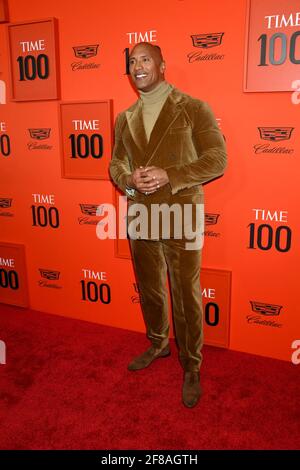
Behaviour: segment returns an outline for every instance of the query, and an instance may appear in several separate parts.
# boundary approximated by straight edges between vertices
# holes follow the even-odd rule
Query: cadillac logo
[[[269,140],[275,142],[290,139],[292,132],[294,128],[292,127],[258,127],[260,133],[260,137],[265,140]]]
[[[206,213],[205,214],[205,225],[213,225],[217,224],[220,214]]]
[[[76,57],[82,59],[88,59],[97,55],[99,44],[95,44],[97,45],[76,46],[73,47],[74,52]]]
[[[224,33],[220,33],[213,33],[203,34],[191,35],[194,47],[206,49],[211,48],[217,46],[221,44]]]
[[[250,301],[251,306],[253,311],[263,315],[269,315],[267,316],[274,315],[279,315],[282,308],[282,306],[278,305],[265,303],[254,301]]]
[[[97,208],[100,206],[96,204],[81,204],[83,203],[79,204],[81,209],[81,212],[84,214],[92,216],[96,216]]]
[[[30,128],[32,129],[28,129],[30,134],[30,136],[32,139],[41,140],[48,139],[50,135],[51,128]]]
[[[39,270],[42,277],[49,280],[58,280],[59,278],[60,273],[59,271],[55,271],[41,268]]]
[[[0,198],[0,208],[6,208],[11,207],[12,203],[12,198]]]

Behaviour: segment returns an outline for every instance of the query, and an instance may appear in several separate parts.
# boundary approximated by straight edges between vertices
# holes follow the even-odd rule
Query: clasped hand
[[[140,167],[133,172],[128,178],[127,182],[128,186],[136,189],[140,192],[147,195],[156,192],[160,188],[168,183],[169,181],[167,173],[164,169],[158,167],[152,166],[147,167]]]

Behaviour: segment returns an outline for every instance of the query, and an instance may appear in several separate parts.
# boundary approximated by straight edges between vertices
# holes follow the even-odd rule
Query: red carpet
[[[131,358],[148,347],[148,342],[142,334],[7,306],[0,304],[0,340],[5,341],[7,348],[7,365],[0,365],[0,414],[1,426],[0,449],[135,449],[296,449],[300,448],[300,409],[299,405],[300,387],[300,367],[281,361],[205,346],[202,373],[203,396],[197,408],[187,410],[181,403],[182,370],[179,365],[175,343],[171,341],[171,357],[158,360],[147,369],[137,372],[127,372],[127,364]]]

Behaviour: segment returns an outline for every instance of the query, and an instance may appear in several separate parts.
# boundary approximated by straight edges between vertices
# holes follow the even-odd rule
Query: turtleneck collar
[[[148,105],[156,103],[164,99],[169,94],[173,87],[169,83],[164,80],[164,81],[160,82],[153,90],[146,92],[139,90],[141,101],[146,105]]]

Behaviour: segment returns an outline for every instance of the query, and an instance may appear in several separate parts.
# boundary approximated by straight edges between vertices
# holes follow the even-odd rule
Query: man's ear
[[[166,65],[164,60],[160,65],[160,69],[163,74],[165,71]]]

